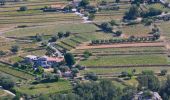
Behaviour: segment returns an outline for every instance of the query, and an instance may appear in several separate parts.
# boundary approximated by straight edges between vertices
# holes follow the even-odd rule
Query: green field
[[[34,36],[38,33],[42,34],[43,33],[44,35],[48,35],[57,34],[57,32],[64,31],[64,32],[66,31],[70,31],[74,33],[80,33],[93,32],[97,30],[95,29],[99,29],[97,27],[91,24],[90,25],[88,24],[60,24],[58,25],[50,25],[46,26],[32,27],[20,29],[16,29],[12,31],[7,32],[3,35],[8,36],[14,36],[18,37],[29,36]]]
[[[123,27],[122,30],[123,34],[127,35],[131,35],[130,36],[132,35],[137,36],[145,36],[150,35],[148,34],[152,31],[151,30],[148,26],[145,26],[141,24],[137,25],[132,25]]]
[[[14,89],[18,92],[22,94],[34,95],[37,94],[49,94],[58,93],[70,91],[72,87],[71,86],[69,81],[63,80],[58,81],[60,82],[49,83],[45,83],[33,85],[26,85],[19,87],[15,87]]]
[[[126,55],[128,56],[124,55],[120,55],[122,56],[108,56],[96,57],[86,60],[82,61],[81,60],[79,64],[81,65],[88,66],[110,66],[123,65],[127,66],[125,65],[130,65],[145,64],[168,64],[167,59],[165,56],[161,55]]]

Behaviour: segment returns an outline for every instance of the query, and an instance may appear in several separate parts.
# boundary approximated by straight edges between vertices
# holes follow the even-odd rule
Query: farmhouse
[[[162,99],[158,93],[156,92],[149,91],[149,95],[147,95],[142,91],[140,92],[133,96],[135,97],[131,100],[162,100]]]
[[[55,64],[63,61],[65,59],[62,57],[50,57],[46,56],[38,57],[33,55],[29,55],[25,57],[25,60],[33,63],[34,65],[34,67],[42,66],[44,68],[50,68],[55,62]]]

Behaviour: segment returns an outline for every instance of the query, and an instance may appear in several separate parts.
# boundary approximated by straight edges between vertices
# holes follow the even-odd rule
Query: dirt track
[[[155,46],[164,46],[163,42],[155,42],[151,43],[131,43],[117,44],[101,45],[92,46],[84,45],[79,46],[75,49],[91,49],[104,48],[119,48],[123,47],[121,48],[126,47],[147,47],[152,46],[150,47]]]

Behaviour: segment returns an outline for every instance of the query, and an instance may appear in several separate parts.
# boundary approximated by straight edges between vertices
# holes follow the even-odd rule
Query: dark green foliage
[[[118,25],[115,20],[111,20],[110,23],[112,26],[117,26]]]
[[[66,53],[64,56],[66,64],[71,67],[71,66],[75,64],[75,60],[73,55],[70,53]]]
[[[103,31],[106,32],[112,32],[112,28],[113,29],[111,25],[110,24],[110,23],[103,22],[100,26]]]
[[[58,32],[58,37],[61,38],[65,35],[64,34],[63,32]]]
[[[43,39],[42,35],[38,34],[37,33],[35,37],[36,41],[38,41],[39,42],[43,40]]]
[[[70,69],[66,66],[60,66],[59,69],[61,72],[65,72],[69,70]]]
[[[83,0],[79,3],[79,7],[85,7],[90,3],[89,0]]]
[[[146,26],[151,25],[153,21],[151,20],[153,19],[144,18],[142,21]]]
[[[162,13],[162,10],[154,8],[150,8],[148,9],[150,10],[141,12],[141,16],[145,18],[147,17],[159,15]]]
[[[91,13],[91,15],[90,13],[88,17],[89,19],[90,20],[94,20],[95,19],[95,15]]]
[[[116,36],[121,36],[122,32],[123,31],[117,31],[113,34],[116,34]]]
[[[6,54],[6,52],[2,51],[0,51],[0,56],[2,56]]]
[[[15,45],[11,47],[11,52],[15,53],[19,51],[19,46],[17,45]]]
[[[64,34],[65,37],[69,37],[71,33],[72,32],[68,31]]]
[[[160,90],[160,92],[159,92],[163,100],[169,100],[170,98],[170,76],[168,74],[167,79],[167,81],[163,84]]]
[[[153,71],[148,71],[150,70],[142,72],[142,74],[138,76],[137,81],[138,79],[139,84],[138,88],[139,86],[139,89],[148,89],[152,91],[158,91],[160,87],[160,83],[158,79],[154,74]]]
[[[49,41],[50,42],[56,42],[58,38],[58,36],[57,35],[53,35]]]
[[[88,51],[84,51],[83,55],[85,59],[89,58],[91,56],[93,56],[91,55],[93,54]]]
[[[165,75],[167,74],[167,70],[166,69],[162,69],[164,70],[161,70],[160,75],[164,76]]]
[[[116,100],[119,96],[120,94],[118,89],[114,86],[113,85],[111,81],[107,80],[103,80],[98,83],[96,82],[86,83],[78,84],[75,88],[74,86],[74,90],[75,94],[79,95],[83,100]]]
[[[125,13],[124,19],[133,20],[140,16],[140,12],[139,7],[135,6],[137,5],[132,5],[129,10]]]
[[[27,9],[27,7],[25,6],[21,6],[23,7],[20,7],[19,11],[26,11]]]
[[[99,78],[98,77],[95,73],[87,73],[85,77],[87,79],[95,81]]]
[[[43,67],[39,66],[35,71],[34,73],[38,74],[42,74],[44,71]]]
[[[116,3],[119,3],[121,1],[119,0],[115,0]]]
[[[0,0],[0,5],[5,5],[6,4],[6,0]]]
[[[1,86],[5,89],[9,89],[13,88],[15,84],[13,79],[11,77],[1,74],[0,75],[0,86]]]
[[[121,98],[121,100],[132,100],[132,99],[134,95],[137,91],[136,88],[132,87],[127,87],[123,89],[123,93],[124,93]]]

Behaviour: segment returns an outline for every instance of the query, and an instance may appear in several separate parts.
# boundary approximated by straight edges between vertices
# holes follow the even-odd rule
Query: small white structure
[[[70,11],[75,12],[78,10],[74,8]]]

